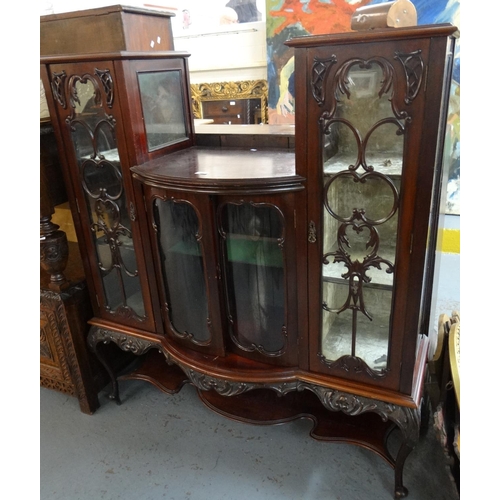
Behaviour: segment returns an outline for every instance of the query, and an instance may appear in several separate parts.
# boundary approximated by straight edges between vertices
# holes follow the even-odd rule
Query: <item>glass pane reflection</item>
[[[168,71],[145,73],[139,73],[138,77],[148,146],[150,151],[160,147],[166,146],[187,138],[187,132],[183,104],[183,95],[181,83],[181,71]]]
[[[203,255],[198,232],[199,228],[198,218],[193,206],[186,202],[170,200],[166,201],[157,199],[154,203],[154,215],[158,233],[158,242],[163,273],[165,289],[170,320],[176,332],[182,336],[191,337],[196,343],[207,343],[210,339],[208,304],[205,279],[205,269]]]
[[[243,203],[243,204],[225,204],[222,211],[222,227],[225,238],[225,254],[226,286],[230,312],[233,338],[240,347],[249,351],[257,350],[265,354],[277,354],[285,348],[283,332],[285,321],[284,261],[280,242],[283,235],[283,224],[279,211],[274,207]]]
[[[106,114],[101,100],[96,98],[97,81],[89,78],[75,83],[75,113],[70,123],[73,143],[79,168],[80,178],[85,194],[102,285],[106,301],[105,308],[112,312],[123,312],[125,316],[131,315],[142,319],[145,315],[144,303],[138,273],[126,197],[123,187],[122,170],[115,137],[114,123]]]

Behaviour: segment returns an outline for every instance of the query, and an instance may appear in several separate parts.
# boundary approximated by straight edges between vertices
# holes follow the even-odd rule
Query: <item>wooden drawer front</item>
[[[242,124],[247,123],[246,118],[246,100],[225,100],[221,101],[209,101],[203,103],[203,118],[208,119],[213,119],[214,123],[225,124],[231,123],[232,124]]]

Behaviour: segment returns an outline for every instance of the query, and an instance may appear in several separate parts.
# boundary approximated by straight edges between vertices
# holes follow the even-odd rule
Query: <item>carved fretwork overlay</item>
[[[388,340],[385,336],[385,354],[373,356],[369,366],[363,356],[358,355],[357,344],[361,330],[360,314],[371,323],[374,318],[366,299],[366,286],[372,283],[372,270],[379,270],[388,274],[394,273],[393,253],[386,251],[380,231],[385,235],[390,234],[384,225],[393,218],[399,208],[399,193],[395,179],[400,175],[402,142],[407,124],[411,119],[407,112],[398,109],[394,97],[394,67],[386,58],[377,57],[369,59],[351,59],[341,65],[327,86],[328,109],[321,114],[319,125],[329,149],[325,160],[324,211],[326,233],[324,246],[323,261],[324,268],[335,268],[334,274],[327,274],[331,288],[324,292],[322,307],[330,325],[337,321],[335,328],[349,329],[351,333],[345,332],[342,347],[333,346],[327,357],[324,351],[317,354],[324,366],[352,373],[363,373],[374,379],[387,375]],[[397,144],[396,149],[392,145],[393,165],[390,159],[379,159],[379,151],[389,149],[384,141],[390,140]],[[381,191],[383,195],[383,203],[373,203]],[[376,287],[389,290],[391,285],[377,283]],[[350,328],[345,320],[346,314],[351,316]],[[373,294],[371,308],[381,309],[373,303]],[[348,344],[347,334],[350,334],[350,354]]]
[[[111,109],[114,101],[114,85],[112,77],[109,70],[100,70],[96,68],[95,73],[99,78],[103,86],[106,96],[106,102],[108,107]]]
[[[364,360],[356,356],[345,355],[334,361],[330,361],[322,354],[318,352],[318,356],[323,364],[329,367],[341,369],[347,373],[364,373],[368,375],[373,379],[385,377],[387,372],[387,370],[374,371],[366,364]],[[335,312],[331,310],[324,304],[323,307],[328,310]]]
[[[407,90],[405,100],[406,104],[410,104],[417,96],[421,86],[424,69],[424,62],[421,56],[421,49],[407,54],[398,52],[395,53],[395,59],[400,61],[404,68],[406,77],[406,86]]]
[[[323,105],[325,98],[324,82],[326,79],[333,64],[337,62],[336,56],[332,55],[330,58],[315,58],[312,67],[311,83],[312,87],[312,93],[314,98],[319,105]]]
[[[64,89],[64,87],[67,74],[63,71],[59,73],[53,73],[52,75],[51,88],[55,99],[65,110],[67,105]]]
[[[337,107],[343,96],[345,96],[349,99],[351,95],[349,72],[356,66],[363,70],[370,70],[374,65],[379,66],[382,71],[382,79],[378,84],[378,94],[379,98],[387,94],[389,100],[392,104],[393,117],[387,117],[384,123],[389,122],[395,123],[400,129],[400,133],[404,133],[404,127],[405,121],[411,121],[407,112],[398,110],[392,98],[394,90],[394,69],[391,63],[384,58],[379,57],[375,57],[367,60],[359,59],[352,59],[344,63],[335,74],[334,80],[332,85],[334,97],[330,111],[325,111],[321,116],[320,121],[323,132],[327,133],[330,126],[335,122],[339,122],[339,117],[336,115]],[[357,164],[352,167],[354,171],[361,163],[366,170],[373,170],[373,168],[368,168],[359,155]],[[353,130],[360,144],[362,144],[362,139],[358,131],[354,129]],[[373,131],[372,130],[366,134],[365,142]],[[374,126],[379,126],[382,124],[378,123]]]
[[[130,222],[124,188],[120,161],[117,150],[115,133],[116,119],[104,111],[100,83],[103,87],[107,106],[111,106],[113,102],[113,81],[108,70],[94,70],[98,78],[91,74],[73,75],[68,79],[68,94],[72,112],[65,120],[71,133],[78,165],[80,182],[86,197],[90,218],[90,227],[95,236],[96,255],[97,263],[101,273],[104,290],[105,309],[111,313],[140,321],[144,320],[143,306],[135,260]],[[134,296],[134,305],[130,305]]]

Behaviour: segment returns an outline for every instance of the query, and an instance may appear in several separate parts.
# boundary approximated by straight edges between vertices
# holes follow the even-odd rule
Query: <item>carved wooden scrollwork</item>
[[[351,59],[342,64],[339,69],[335,74],[332,85],[334,100],[333,98],[329,110],[324,111],[320,118],[320,122],[323,133],[327,134],[331,124],[337,121],[341,121],[352,128],[352,126],[348,121],[336,116],[337,107],[344,94],[348,99],[351,96],[349,72],[355,65],[362,69],[370,69],[375,65],[379,66],[382,71],[382,79],[379,84],[378,97],[388,93],[388,98],[391,104],[394,117],[386,118],[383,123],[393,123],[400,128],[399,133],[404,133],[405,122],[412,121],[407,112],[399,110],[396,105],[393,98],[394,88],[394,68],[391,63],[384,58],[380,57],[374,57],[366,60],[358,58]],[[359,133],[353,127],[353,131],[359,136]],[[357,169],[359,162],[352,168]],[[360,144],[363,138],[358,137]],[[377,128],[381,123],[377,123]]]
[[[64,109],[66,109],[67,103],[65,95],[65,91],[64,88],[67,75],[66,76],[65,70],[61,72],[52,74],[51,85],[52,92],[55,99]]]
[[[406,95],[405,100],[406,104],[410,104],[417,96],[421,87],[424,70],[424,62],[421,55],[421,49],[410,53],[406,53],[396,52],[394,58],[400,61],[404,69],[406,77]]]
[[[193,370],[181,366],[192,384],[197,388],[203,391],[214,390],[218,393],[224,396],[234,396],[255,388],[257,385],[250,383],[238,382],[234,382],[217,378],[199,373]]]
[[[327,360],[327,359],[322,353],[318,353],[318,356],[323,364],[331,368],[339,368],[348,373],[363,373],[374,379],[382,378],[386,376],[389,370],[387,369],[374,371],[370,368],[363,359],[356,356],[348,355],[343,356],[334,361]],[[324,304],[322,308],[332,311]],[[365,309],[364,312],[368,314]],[[359,304],[362,305],[364,308],[364,304]]]
[[[138,338],[134,336],[130,336],[116,331],[99,327],[92,327],[86,342],[92,350],[96,352],[96,345],[102,342],[105,343],[114,342],[118,347],[124,351],[131,352],[136,355],[140,355],[143,354],[150,349],[158,346],[156,343]]]
[[[100,80],[103,86],[106,96],[106,103],[109,108],[112,108],[114,100],[114,83],[111,74],[109,70],[100,70],[96,68],[95,73]]]
[[[311,71],[311,78],[312,94],[318,105],[323,105],[325,100],[325,94],[324,83],[327,78],[331,68],[337,61],[336,55],[333,55],[329,58],[319,58],[315,57],[314,60]]]

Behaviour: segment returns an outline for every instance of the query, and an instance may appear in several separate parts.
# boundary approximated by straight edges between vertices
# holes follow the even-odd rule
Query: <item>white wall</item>
[[[175,49],[190,53],[189,63],[191,83],[208,83],[229,81],[267,79],[266,42],[265,22],[255,22],[234,25],[220,26],[207,33],[185,32],[177,33],[174,39]]]
[[[265,0],[257,0],[257,7],[262,16],[262,21],[258,22],[231,24],[221,24],[227,0],[154,0],[150,4],[143,0],[126,0],[123,5],[151,8],[151,5],[163,6],[165,10],[175,13],[172,23],[175,49],[192,54],[189,59],[190,77],[192,83],[208,83],[243,80],[267,80],[266,39],[266,11]],[[117,4],[112,0],[39,0],[40,15],[75,11]],[[190,24],[185,26],[183,9],[189,13]]]

